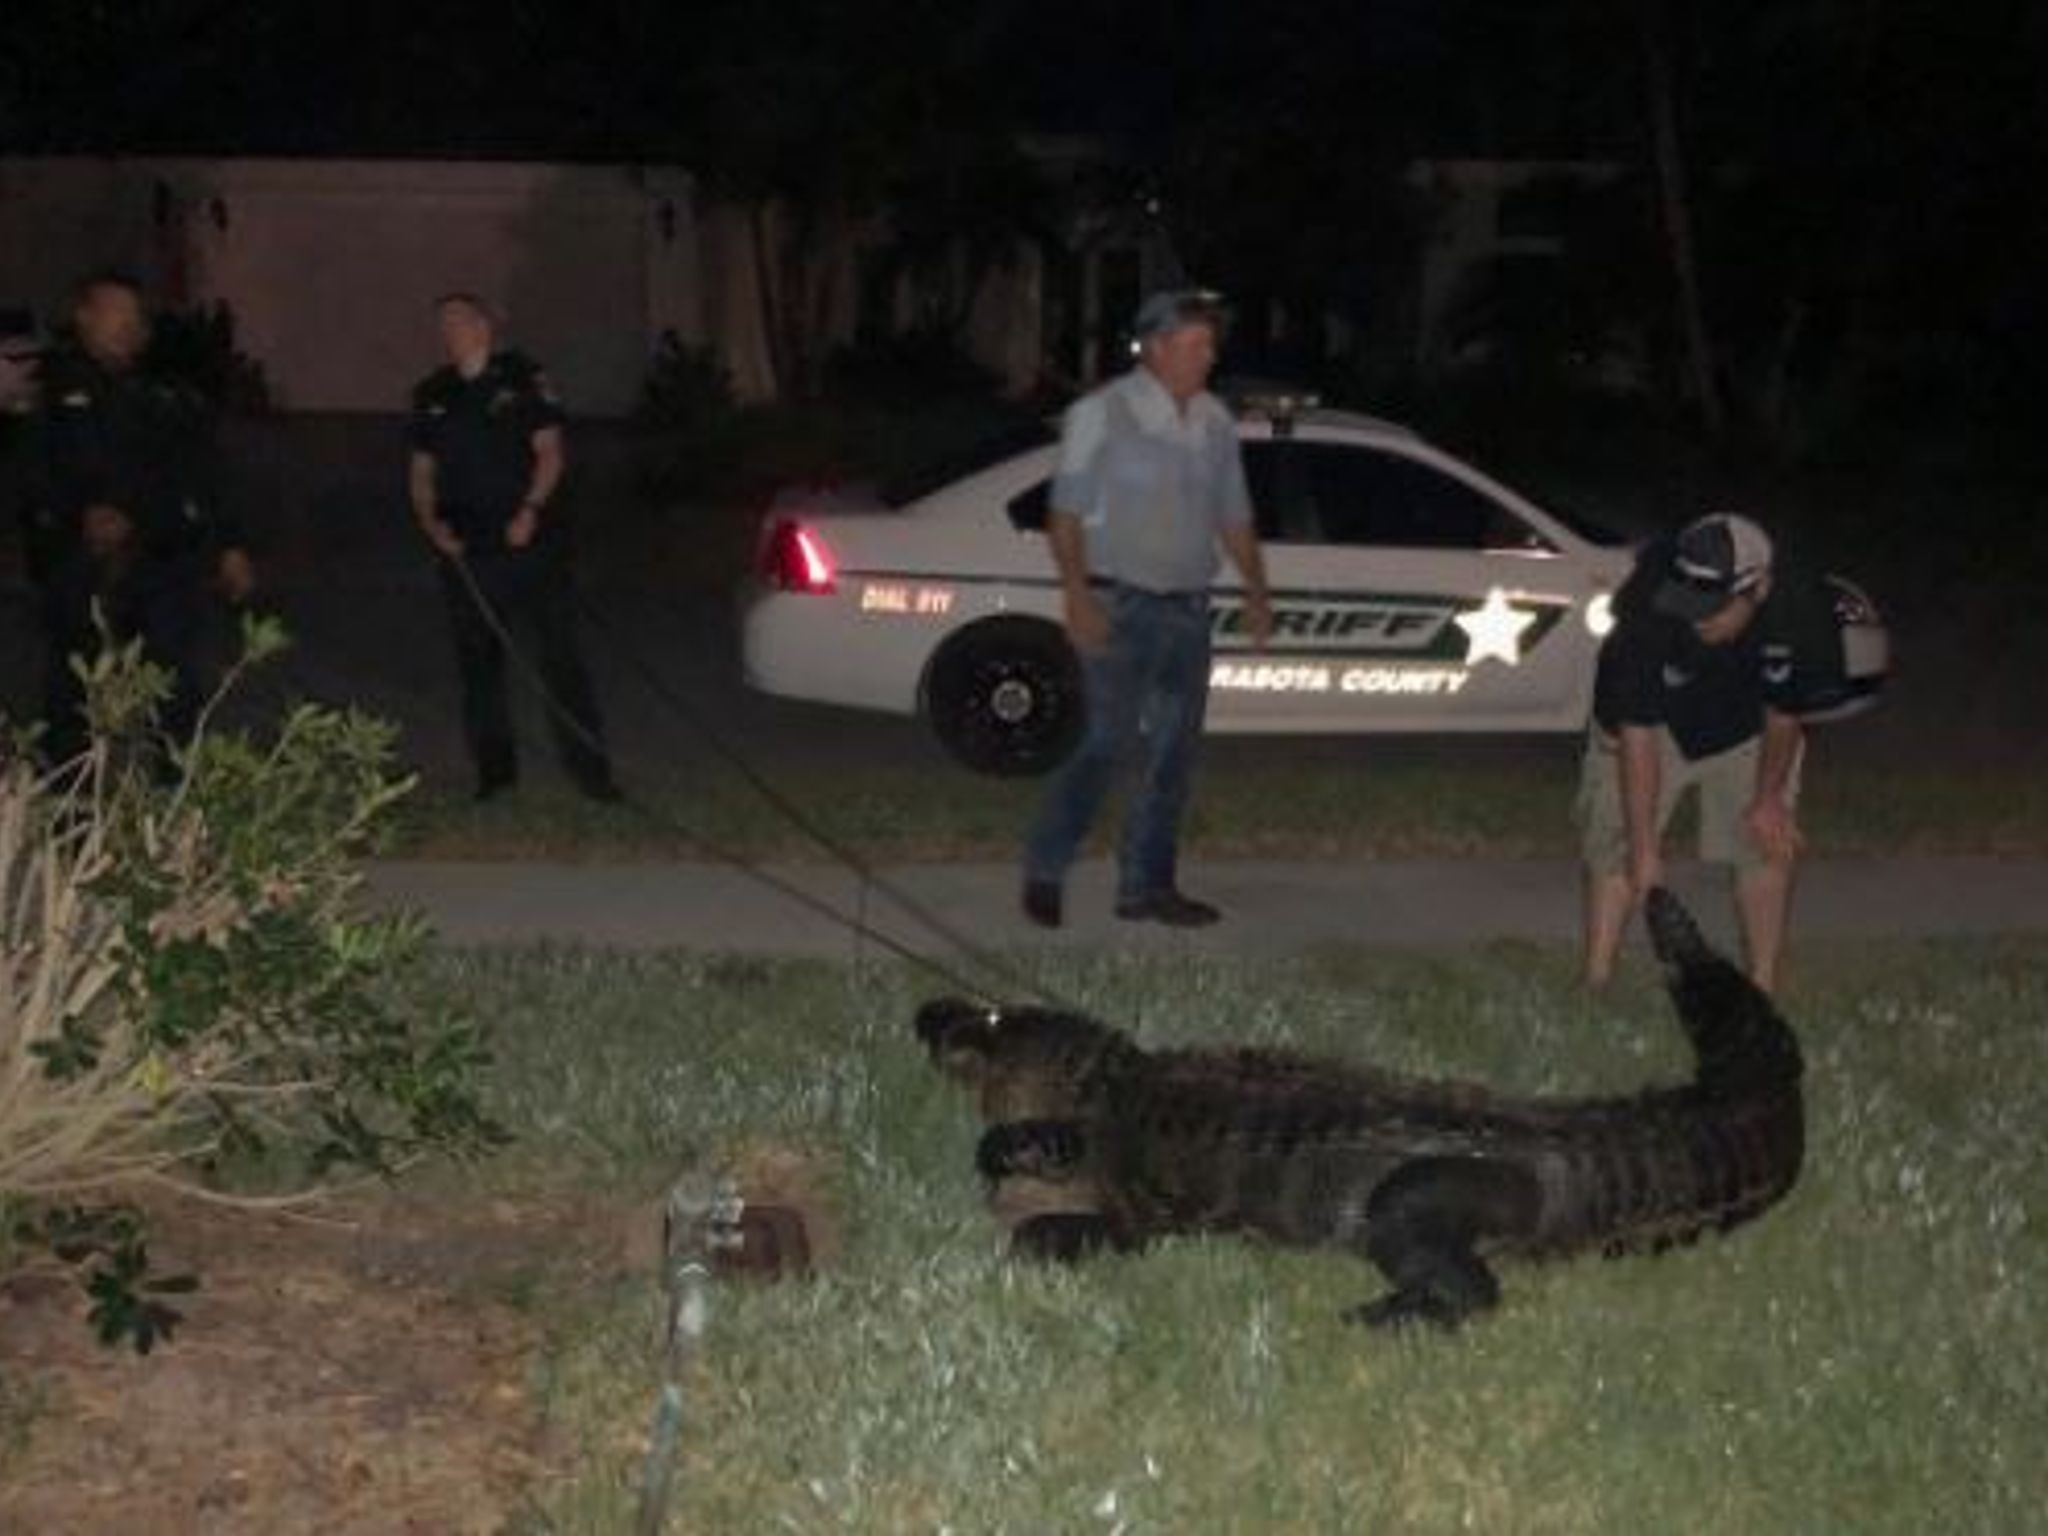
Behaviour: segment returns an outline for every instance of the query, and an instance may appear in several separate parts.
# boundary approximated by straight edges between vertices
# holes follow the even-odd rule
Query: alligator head
[[[947,1077],[979,1093],[983,1118],[990,1124],[1011,1120],[1059,1118],[1074,1115],[1090,1100],[1108,1070],[1142,1059],[1142,1052],[1117,1031],[1080,1015],[1047,1009],[991,1007],[956,997],[928,1002],[917,1011],[915,1027],[935,1066]]]

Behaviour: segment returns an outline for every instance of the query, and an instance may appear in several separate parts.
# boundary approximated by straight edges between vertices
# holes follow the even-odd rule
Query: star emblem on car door
[[[1454,622],[1468,635],[1467,667],[1491,656],[1513,667],[1520,662],[1520,635],[1535,621],[1536,615],[1513,607],[1500,587],[1489,590],[1484,605],[1456,616]]]

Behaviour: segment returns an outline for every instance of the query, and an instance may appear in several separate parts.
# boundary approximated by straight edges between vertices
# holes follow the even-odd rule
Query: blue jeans
[[[1206,710],[1210,653],[1209,607],[1206,593],[1161,595],[1116,585],[1102,593],[1110,614],[1110,639],[1103,654],[1081,658],[1087,718],[1083,739],[1048,783],[1025,847],[1025,877],[1032,881],[1060,883],[1094,821],[1120,765],[1141,736],[1145,745],[1142,783],[1126,817],[1119,853],[1118,901],[1128,901],[1170,891],[1176,887],[1176,844]]]

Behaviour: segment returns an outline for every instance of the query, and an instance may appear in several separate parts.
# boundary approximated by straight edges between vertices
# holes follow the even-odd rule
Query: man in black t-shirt
[[[594,799],[618,799],[587,672],[578,645],[558,497],[565,469],[564,413],[543,372],[520,352],[493,349],[494,324],[486,304],[471,294],[452,294],[438,301],[435,311],[448,361],[413,390],[408,440],[410,501],[421,530],[437,553],[462,680],[466,737],[476,766],[476,797],[487,800],[517,782],[517,755],[506,691],[506,653],[500,625],[528,631],[561,758],[580,789]]]
[[[1832,623],[1814,623],[1814,605],[1826,601],[1817,583],[1775,569],[1771,539],[1754,522],[1733,514],[1714,514],[1647,548],[1615,601],[1616,624],[1601,650],[1578,806],[1585,870],[1585,977],[1596,988],[1609,980],[1627,918],[1647,890],[1664,881],[1661,835],[1680,796],[1698,786],[1701,858],[1733,866],[1737,912],[1751,978],[1767,992],[1774,987],[1784,938],[1794,864],[1802,842],[1795,809],[1805,734],[1798,712],[1801,691],[1814,686],[1813,671],[1831,664],[1809,637],[1835,635]]]

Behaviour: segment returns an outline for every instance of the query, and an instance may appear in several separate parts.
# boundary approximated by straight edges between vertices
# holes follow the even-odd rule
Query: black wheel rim
[[[1065,746],[1075,714],[1074,682],[1068,669],[1041,655],[1014,655],[982,658],[970,667],[962,693],[959,719],[963,754],[978,765],[998,770],[1026,771],[1046,766]]]

